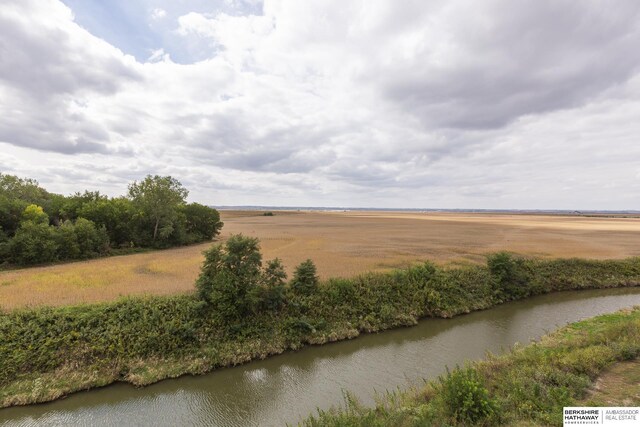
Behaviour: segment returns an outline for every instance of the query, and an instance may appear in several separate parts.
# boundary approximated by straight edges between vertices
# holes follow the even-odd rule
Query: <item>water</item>
[[[498,353],[518,342],[525,343],[570,322],[640,304],[640,289],[616,289],[558,293],[537,297],[450,319],[425,319],[418,326],[362,336],[354,340],[307,348],[234,368],[224,369],[202,376],[167,380],[145,388],[136,388],[126,384],[118,384],[100,389],[75,394],[59,401],[33,406],[0,409],[0,424],[9,426],[52,425],[86,425],[109,426],[136,425],[203,425],[235,426],[296,424],[320,407],[324,409],[343,403],[342,390],[350,390],[365,404],[372,404],[376,393],[421,382],[422,378],[434,378],[446,369],[470,359],[482,359],[487,351]]]

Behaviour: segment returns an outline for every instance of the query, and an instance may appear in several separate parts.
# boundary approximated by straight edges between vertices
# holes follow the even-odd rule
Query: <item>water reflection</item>
[[[415,327],[362,336],[357,339],[302,350],[197,377],[184,377],[139,389],[123,384],[73,395],[63,400],[47,404],[0,410],[0,422],[4,425],[66,425],[71,424],[94,425],[218,425],[223,426],[278,425],[297,422],[315,411],[316,407],[327,408],[342,401],[342,389],[350,390],[366,404],[373,404],[374,390],[383,392],[422,378],[432,378],[443,372],[445,367],[484,357],[487,351],[498,352],[518,342],[525,343],[569,322],[634,305],[640,305],[640,289],[619,289],[562,293],[538,297],[451,319],[427,319]]]

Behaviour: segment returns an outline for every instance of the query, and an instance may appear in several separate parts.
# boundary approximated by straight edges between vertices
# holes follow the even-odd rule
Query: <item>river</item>
[[[203,376],[189,376],[164,381],[145,388],[136,388],[127,384],[117,384],[100,389],[77,393],[56,402],[0,410],[0,426],[62,425],[123,426],[135,425],[172,426],[178,425],[227,426],[277,425],[295,424],[315,412],[317,407],[325,409],[343,403],[342,390],[349,390],[365,404],[372,405],[376,393],[421,383],[423,378],[431,379],[444,372],[446,366],[452,367],[465,361],[483,358],[487,352],[499,353],[518,343],[525,343],[570,322],[640,304],[640,288],[563,292],[536,297],[449,319],[424,319],[417,326],[361,336],[353,340],[312,347],[232,368],[222,369]]]

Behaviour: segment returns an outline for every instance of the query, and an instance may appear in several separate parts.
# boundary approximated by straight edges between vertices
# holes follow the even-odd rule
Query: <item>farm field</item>
[[[308,258],[313,259],[322,278],[345,276],[406,266],[417,261],[430,260],[441,264],[483,262],[487,253],[505,250],[537,257],[575,257],[604,259],[640,256],[640,218],[470,213],[342,212],[276,212],[274,216],[263,216],[259,211],[220,211],[223,221],[222,240],[232,234],[240,233],[259,238],[265,259],[280,257],[290,273],[296,265]],[[163,295],[192,291],[202,260],[202,253],[210,243],[181,248],[56,265],[0,272],[0,308],[7,309],[31,306],[72,304],[113,300],[121,296],[149,294]]]

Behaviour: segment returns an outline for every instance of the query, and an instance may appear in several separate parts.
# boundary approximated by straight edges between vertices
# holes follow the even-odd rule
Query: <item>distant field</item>
[[[430,260],[440,263],[459,262],[483,262],[485,254],[501,250],[542,257],[621,258],[640,255],[640,218],[450,213],[346,212],[276,212],[274,216],[262,216],[260,212],[222,211],[223,239],[232,234],[239,233],[260,238],[265,259],[280,257],[290,271],[307,257],[314,260],[322,277],[349,276],[368,271],[377,271],[405,266],[417,261]],[[27,306],[68,304],[111,300],[123,295],[166,294],[191,291],[202,260],[201,252],[209,247],[208,243],[189,247],[51,266],[0,272],[0,307],[8,309]]]

